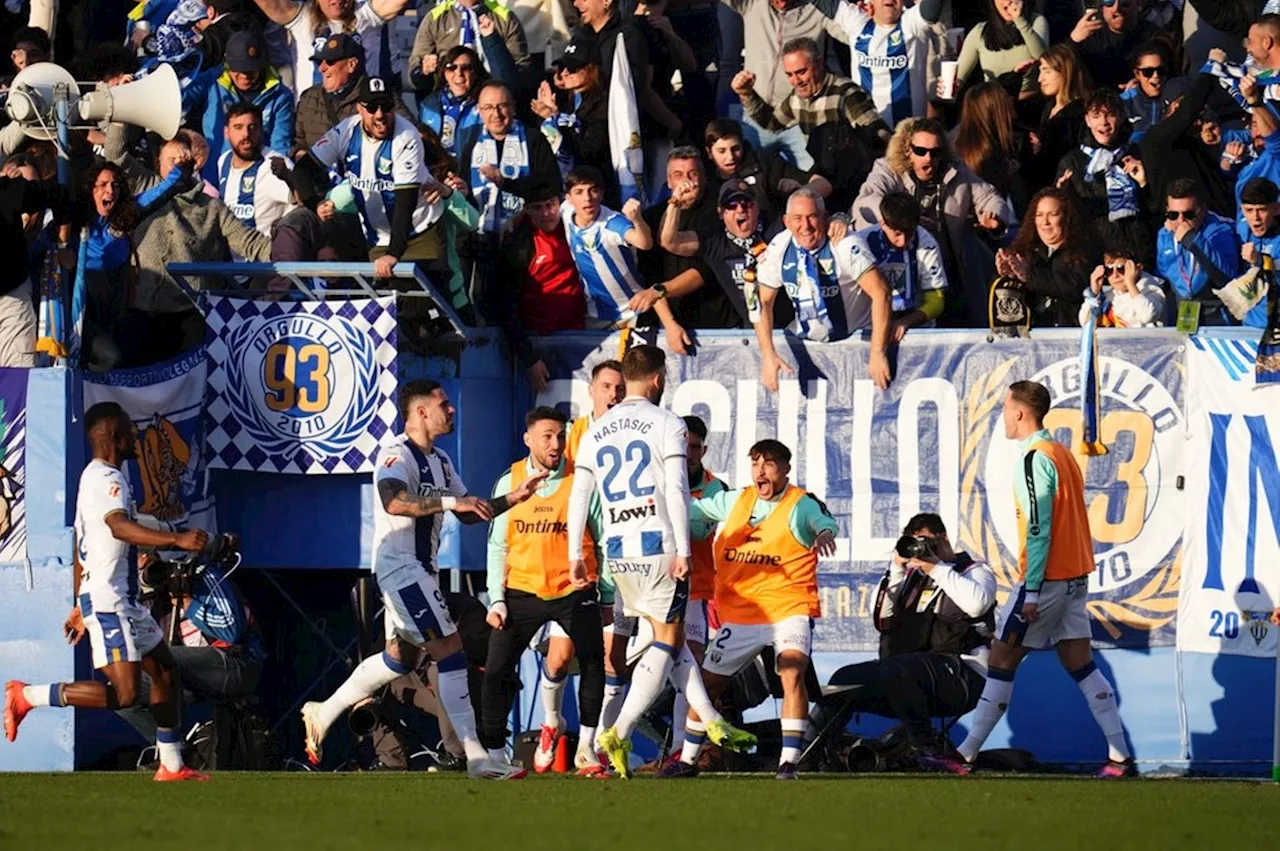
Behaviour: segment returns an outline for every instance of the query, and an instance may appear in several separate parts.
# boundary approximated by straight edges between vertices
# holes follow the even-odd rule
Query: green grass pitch
[[[472,782],[456,775],[408,774],[220,774],[208,783],[154,784],[146,774],[0,775],[0,849],[176,849],[207,851],[259,849],[502,849],[785,849],[983,849],[1189,849],[1273,847],[1280,788],[1265,783],[1177,780],[1108,781],[1016,778],[813,777],[789,784],[758,776],[712,777],[666,782],[649,779],[595,781],[564,777],[533,777],[516,783]]]

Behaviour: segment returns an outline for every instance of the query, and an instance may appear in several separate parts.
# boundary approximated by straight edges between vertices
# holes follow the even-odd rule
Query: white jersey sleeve
[[[845,266],[842,277],[856,284],[866,272],[876,267],[876,258],[870,247],[862,236],[856,233],[850,233],[832,248],[838,262]]]
[[[425,179],[427,170],[425,164],[421,137],[409,122],[401,116],[396,115],[396,132],[393,148],[393,157],[392,176],[396,188],[413,187],[419,186]]]
[[[82,471],[77,496],[75,526],[77,556],[81,564],[81,594],[89,597],[93,609],[99,611],[117,611],[126,604],[137,604],[138,585],[136,572],[129,558],[131,547],[116,539],[106,521],[108,517],[121,512],[132,519],[136,510],[128,480],[121,470],[95,459]]]
[[[948,288],[948,282],[942,256],[936,240],[926,229],[917,227],[917,244],[915,260],[917,265],[921,290],[940,290]]]
[[[325,166],[330,169],[337,168],[342,172],[346,171],[343,158],[352,134],[360,119],[358,115],[353,115],[341,121],[333,127],[311,147],[310,153]]]

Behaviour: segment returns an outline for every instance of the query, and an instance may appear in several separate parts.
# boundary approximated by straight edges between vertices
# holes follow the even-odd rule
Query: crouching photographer
[[[265,746],[258,722],[247,710],[248,699],[256,694],[266,654],[261,634],[246,603],[230,577],[241,564],[237,537],[225,534],[211,537],[205,548],[184,558],[171,559],[168,553],[147,553],[142,564],[143,601],[149,604],[157,622],[165,629],[178,678],[187,697],[214,704],[214,720],[187,739],[198,751],[196,762],[205,768],[261,768]],[[144,706],[122,709],[118,713],[148,740],[155,736],[155,723]]]
[[[897,750],[910,761],[948,749],[947,740],[932,729],[932,717],[960,717],[973,709],[982,693],[994,621],[996,578],[988,565],[953,549],[940,516],[925,512],[911,518],[897,544],[888,570],[880,584],[873,613],[874,623],[881,635],[879,660],[839,668],[828,685],[848,687],[821,699],[809,728],[816,731],[842,731],[855,713],[867,712],[901,720],[905,747]]]

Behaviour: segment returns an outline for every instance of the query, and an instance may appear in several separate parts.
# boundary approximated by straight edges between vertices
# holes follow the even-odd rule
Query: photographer
[[[891,563],[880,585],[873,613],[875,626],[881,634],[881,659],[841,668],[832,676],[829,686],[858,686],[819,702],[811,729],[823,729],[836,712],[841,730],[855,713],[868,712],[902,720],[909,743],[921,754],[932,753],[939,745],[929,719],[938,716],[962,716],[972,709],[982,692],[994,622],[996,579],[989,565],[953,550],[940,516],[925,512],[910,519],[893,553]]]
[[[224,703],[256,694],[266,654],[262,639],[249,608],[229,578],[240,562],[233,535],[215,536],[204,550],[185,561],[164,561],[159,554],[148,555],[142,569],[143,583],[152,589],[151,609],[173,644],[170,648],[183,688],[200,701]],[[119,710],[119,715],[148,740],[155,735],[155,723],[143,707],[134,706]],[[180,613],[176,634],[171,621],[175,610]]]

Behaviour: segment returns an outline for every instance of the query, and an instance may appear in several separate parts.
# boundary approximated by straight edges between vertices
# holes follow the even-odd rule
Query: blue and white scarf
[[[441,94],[441,124],[439,134],[442,145],[447,149],[456,153],[455,146],[459,129],[463,126],[467,116],[474,108],[474,104],[467,95],[456,96],[446,86]]]
[[[457,8],[461,15],[460,45],[471,47],[479,53],[480,41],[478,14],[476,10],[457,4]]]
[[[813,252],[801,248],[790,240],[784,253],[781,268],[782,281],[793,304],[800,336],[818,342],[844,339],[850,333],[841,295],[835,259],[829,240]]]
[[[1090,158],[1086,168],[1085,182],[1094,182],[1101,174],[1105,180],[1109,210],[1108,217],[1112,223],[1137,216],[1139,211],[1139,188],[1135,180],[1122,170],[1116,161],[1122,151],[1103,148],[1096,148],[1082,144],[1081,149]]]
[[[475,199],[481,210],[481,232],[495,234],[504,232],[523,209],[525,201],[517,195],[502,190],[482,177],[479,168],[486,164],[495,165],[505,180],[528,177],[530,173],[528,142],[524,125],[514,120],[502,147],[502,155],[499,161],[497,142],[485,128],[473,148],[470,165],[470,181]]]
[[[556,158],[562,180],[567,180],[568,174],[576,167],[577,163],[570,149],[564,145],[563,131],[568,130],[580,136],[582,129],[581,121],[576,112],[581,103],[581,95],[574,93],[575,112],[557,113],[543,120],[540,128],[543,135],[547,140]]]
[[[1082,378],[1081,399],[1082,432],[1080,445],[1076,450],[1081,454],[1088,456],[1106,455],[1108,451],[1101,441],[1099,431],[1100,399],[1099,363],[1097,355],[1097,329],[1102,310],[1101,301],[1089,287],[1084,294],[1085,303],[1089,308],[1088,317],[1082,328],[1080,346],[1080,373]]]
[[[1243,110],[1250,113],[1252,109],[1242,93],[1240,87],[1240,81],[1252,72],[1258,81],[1265,101],[1280,101],[1280,81],[1277,77],[1277,72],[1271,69],[1258,69],[1251,56],[1242,64],[1219,62],[1209,59],[1202,68],[1200,73],[1209,73],[1218,78],[1221,85]]]

